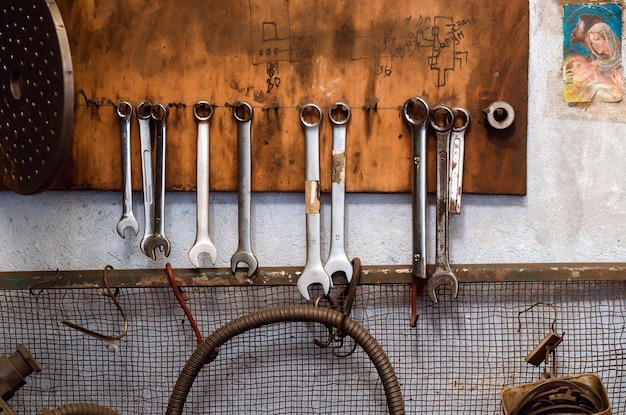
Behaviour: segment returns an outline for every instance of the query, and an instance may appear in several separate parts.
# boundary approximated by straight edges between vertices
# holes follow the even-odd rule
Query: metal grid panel
[[[596,371],[602,378],[612,401],[613,413],[625,412],[626,386],[622,383],[625,286],[619,282],[573,282],[569,283],[510,283],[462,284],[458,300],[451,302],[445,293],[440,293],[441,303],[435,306],[424,296],[417,302],[421,315],[416,328],[409,327],[409,287],[405,285],[361,286],[351,314],[375,336],[393,363],[403,391],[407,412],[437,414],[461,413],[502,414],[499,394],[502,388],[537,380],[543,370],[525,363],[524,357],[551,329],[553,308],[539,305],[519,316],[520,312],[539,301],[553,303],[559,312],[554,329],[566,337],[557,350],[557,374],[565,376]],[[108,344],[60,324],[65,319],[109,335],[119,333],[123,323],[113,303],[99,290],[47,290],[33,295],[26,291],[3,291],[0,312],[3,330],[0,353],[12,353],[17,343],[24,343],[42,365],[44,371],[33,375],[9,402],[19,415],[78,401],[96,402],[127,414],[163,414],[172,388],[185,362],[196,347],[194,335],[171,291],[165,288],[119,289],[119,300],[129,316],[129,334],[120,341]],[[225,344],[216,360],[201,371],[192,389],[184,413],[255,413],[284,414],[387,413],[382,386],[371,362],[360,349],[348,358],[338,358],[312,344],[313,338],[326,339],[326,328],[315,323],[283,323],[250,331]],[[294,287],[227,287],[223,288],[187,288],[188,304],[205,336],[219,326],[246,313],[270,307],[303,303]]]

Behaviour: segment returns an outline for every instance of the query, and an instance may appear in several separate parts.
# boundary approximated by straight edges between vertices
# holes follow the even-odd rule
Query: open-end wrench
[[[462,188],[464,157],[464,139],[466,130],[470,122],[470,117],[469,113],[465,108],[459,107],[452,107],[455,118],[455,124],[452,129],[449,153],[450,157],[449,188],[449,212],[456,214],[461,214],[461,209]],[[457,126],[460,121],[461,125]]]
[[[329,118],[333,128],[332,151],[332,183],[331,230],[331,239],[329,256],[324,267],[328,275],[332,277],[334,274],[339,272],[344,274],[349,283],[352,278],[353,267],[346,254],[344,246],[344,220],[345,188],[346,166],[346,136],[347,124],[350,118],[351,113],[348,104],[341,102],[336,102],[329,108]]]
[[[238,124],[238,226],[238,248],[231,258],[231,269],[234,274],[239,263],[245,263],[248,267],[247,273],[248,277],[252,276],[255,272],[258,266],[258,262],[251,249],[251,122],[253,111],[252,106],[246,102],[241,102],[239,105],[233,106],[233,115]]]
[[[207,254],[210,258],[211,262],[215,264],[217,257],[217,250],[210,237],[209,230],[209,121],[213,114],[213,106],[205,101],[199,101],[194,106],[193,111],[197,124],[197,189],[196,191],[197,213],[196,239],[188,254],[189,260],[196,268],[200,268],[200,263],[199,258],[201,254]]]
[[[437,156],[436,169],[437,175],[436,230],[436,242],[435,271],[427,282],[427,292],[433,303],[438,303],[436,289],[443,284],[449,285],[454,299],[458,296],[458,282],[456,276],[449,266],[449,239],[448,222],[449,218],[448,197],[448,180],[449,164],[448,153],[451,129],[454,124],[454,115],[451,109],[444,105],[436,105],[432,110],[431,125],[436,132],[437,150]]]
[[[323,114],[320,108],[314,104],[307,104],[300,109],[300,119],[305,131],[305,158],[306,162],[305,173],[305,199],[307,248],[306,263],[304,269],[297,282],[298,290],[307,301],[311,299],[307,288],[313,284],[321,284],[326,295],[332,286],[332,280],[323,267],[321,259],[320,234],[320,195],[319,182],[320,178],[319,155],[319,127]]]
[[[131,117],[133,109],[131,104],[124,101],[116,106],[116,110],[120,123],[122,158],[123,188],[123,211],[120,219],[117,224],[116,229],[121,238],[125,238],[124,231],[128,228],[132,229],[136,236],[139,230],[139,225],[133,213],[132,200],[132,186],[131,163],[131,147],[130,128]]]
[[[149,238],[154,232],[154,193],[152,163],[152,148],[151,131],[150,126],[152,117],[151,112],[152,104],[148,101],[142,101],[137,107],[136,112],[139,124],[142,173],[143,199],[144,207],[144,235],[140,244],[141,251],[148,256],[152,255],[145,249],[145,245]]]
[[[154,233],[149,235],[144,247],[148,255],[154,260],[156,260],[156,249],[159,248],[167,258],[170,253],[171,245],[165,234],[165,211],[165,195],[166,191],[165,184],[166,137],[166,127],[167,109],[163,104],[159,104],[152,107],[152,116],[156,125],[156,137],[155,144],[156,148],[155,165],[154,212]]]
[[[403,108],[403,116],[410,128],[412,136],[413,166],[412,203],[413,245],[412,274],[414,278],[423,279],[427,278],[426,271],[426,136],[429,117],[429,105],[423,98],[415,96],[405,102]]]

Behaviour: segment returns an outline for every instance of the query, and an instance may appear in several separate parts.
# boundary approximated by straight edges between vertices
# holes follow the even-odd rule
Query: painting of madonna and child
[[[622,54],[621,47],[622,25],[622,10],[620,4],[604,4],[600,5],[580,4],[569,4],[564,6],[563,26],[564,34],[563,79],[564,83],[563,94],[564,101],[569,103],[586,102],[619,102],[622,98]]]

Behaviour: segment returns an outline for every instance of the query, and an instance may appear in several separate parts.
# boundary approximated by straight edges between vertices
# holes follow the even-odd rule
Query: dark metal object
[[[15,392],[25,385],[25,379],[34,372],[40,372],[41,368],[35,359],[23,345],[19,344],[17,347],[17,351],[10,355],[0,355],[0,413],[8,415],[15,415],[15,413],[8,404],[7,401],[13,397]]]
[[[0,103],[0,172],[4,186],[17,193],[32,194],[45,190],[55,179],[70,145],[74,111],[74,96],[73,73],[70,49],[62,18],[54,0],[2,0],[0,7],[0,89],[2,96]]]

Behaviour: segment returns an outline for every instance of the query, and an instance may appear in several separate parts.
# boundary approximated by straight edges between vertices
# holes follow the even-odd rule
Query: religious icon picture
[[[569,103],[592,102],[619,102],[622,98],[622,74],[623,70],[621,46],[622,26],[622,4],[612,3],[606,4],[568,4],[564,6],[563,23],[563,100]]]

